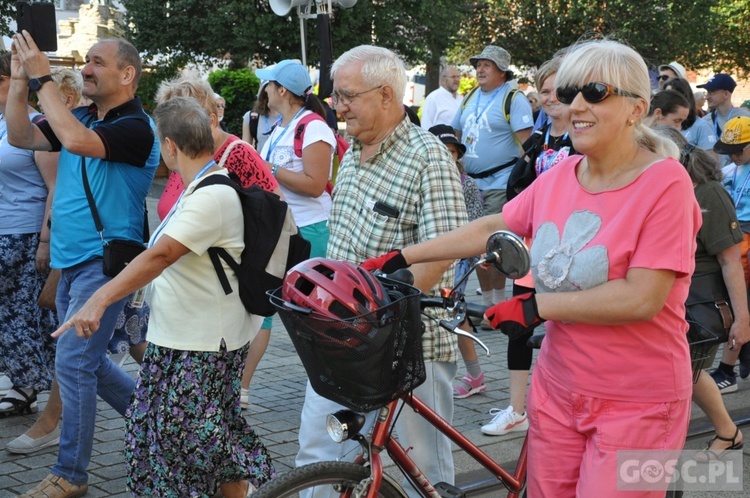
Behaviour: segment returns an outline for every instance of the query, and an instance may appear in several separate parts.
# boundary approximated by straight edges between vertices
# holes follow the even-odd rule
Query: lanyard
[[[721,138],[722,131],[719,127],[718,123],[718,119],[714,119],[714,123],[715,135],[717,139],[717,140]],[[734,110],[734,106],[732,106],[727,116],[725,123],[731,118]],[[715,118],[718,118],[718,113],[717,111]]]
[[[181,193],[176,202],[175,202],[167,215],[154,232],[149,242],[148,247],[152,247],[168,223],[174,213],[175,212],[180,201],[184,195],[187,188],[187,186]],[[212,167],[216,165],[215,161],[212,158],[197,174],[193,180],[194,181],[199,179]]]
[[[264,115],[265,131],[264,135],[269,135],[269,134],[273,129],[281,120],[281,116],[277,115],[276,119],[273,121],[273,125],[269,120],[269,119],[268,115]]]
[[[477,119],[484,114],[492,103],[499,92],[504,85],[502,85],[496,89],[491,96],[489,101],[480,112],[479,107],[482,94],[481,88],[477,96],[475,108],[475,114]]]
[[[732,196],[735,202],[735,207],[737,208],[744,194],[745,187],[747,186],[748,180],[750,177],[750,171],[747,172],[741,188],[737,194],[737,197],[735,198],[737,173],[740,167],[739,165],[736,165],[733,176],[732,181]]]
[[[269,148],[267,152],[265,160],[270,161],[271,154],[274,149],[279,142],[285,135],[287,131],[291,128],[293,124],[302,112],[307,108],[303,107],[299,109],[290,122],[276,138],[276,139],[271,141]]]

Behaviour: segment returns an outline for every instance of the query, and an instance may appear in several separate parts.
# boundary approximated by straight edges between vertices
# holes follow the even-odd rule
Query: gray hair
[[[719,162],[717,157],[700,148],[690,144],[680,131],[673,127],[661,125],[653,128],[656,133],[673,141],[680,151],[680,161],[686,169],[692,181],[696,184],[701,184],[710,181],[722,182],[722,174]]]
[[[448,65],[441,69],[439,77],[441,79],[447,76],[447,73],[449,69],[453,69],[460,73],[460,72],[456,66]]]
[[[402,60],[393,52],[385,48],[371,45],[362,45],[349,50],[341,55],[334,63],[331,68],[331,77],[335,81],[337,71],[343,67],[355,63],[362,63],[361,74],[363,82],[370,87],[376,87],[380,85],[386,85],[392,88],[399,103],[403,101],[406,88],[406,71]]]
[[[137,89],[142,73],[142,61],[140,55],[134,45],[125,39],[117,38],[105,38],[96,43],[117,43],[117,66],[119,70],[122,70],[129,66],[133,67],[135,72],[132,85],[133,89]]]
[[[163,102],[158,105],[153,114],[160,142],[164,142],[165,138],[170,138],[181,151],[192,159],[204,154],[212,155],[214,146],[210,119],[208,113],[194,98],[181,96],[177,96]]]
[[[571,86],[581,86],[590,82],[600,82],[609,84],[635,95],[648,105],[651,97],[651,83],[646,64],[641,56],[631,47],[610,39],[596,39],[582,42],[574,45],[564,58],[557,73],[555,83],[556,88]],[[643,117],[634,124],[634,138],[639,146],[646,148],[659,155],[679,158],[679,150],[673,142],[657,134],[643,123]]]

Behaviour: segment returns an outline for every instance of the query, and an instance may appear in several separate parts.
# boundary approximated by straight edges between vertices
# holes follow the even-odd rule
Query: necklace
[[[607,191],[614,185],[616,181],[624,175],[638,168],[632,165],[632,161],[630,161],[623,166],[613,175],[609,178],[607,182],[602,188],[598,189],[593,188],[594,179],[592,175],[590,166],[587,158],[585,158],[585,169],[581,174],[581,180],[585,177],[588,181],[581,181],[582,186],[593,192],[599,193]],[[588,183],[588,187],[585,187],[584,183]]]

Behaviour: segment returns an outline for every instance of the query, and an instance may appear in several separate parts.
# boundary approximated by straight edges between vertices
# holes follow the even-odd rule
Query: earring
[[[628,126],[633,126],[634,124],[634,120],[628,120],[628,123],[627,121]]]

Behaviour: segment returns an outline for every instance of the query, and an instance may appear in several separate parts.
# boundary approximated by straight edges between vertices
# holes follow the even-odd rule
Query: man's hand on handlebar
[[[396,272],[398,270],[406,268],[410,266],[406,261],[402,254],[400,249],[396,249],[377,257],[365,260],[360,266],[368,271],[380,270],[384,273],[388,274]]]
[[[516,339],[543,322],[545,320],[539,316],[535,295],[532,293],[526,293],[497,304],[489,308],[486,312],[485,317],[494,328],[499,329],[511,339]]]

